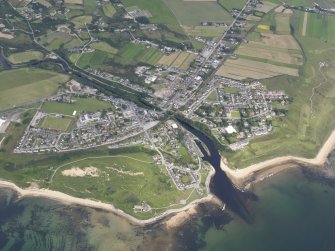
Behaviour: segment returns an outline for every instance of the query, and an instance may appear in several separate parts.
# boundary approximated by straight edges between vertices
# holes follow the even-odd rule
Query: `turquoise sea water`
[[[0,190],[0,250],[102,250],[162,250],[242,251],[246,250],[259,251],[300,251],[328,251],[335,250],[335,190],[332,180],[322,177],[317,173],[312,173],[296,169],[272,177],[256,185],[253,191],[258,199],[246,201],[247,208],[252,219],[250,224],[243,221],[236,215],[211,204],[199,205],[198,214],[194,216],[186,223],[175,229],[164,229],[164,224],[160,223],[145,227],[133,226],[123,219],[113,214],[87,208],[67,206],[49,200],[38,198],[17,199],[14,193],[8,190]]]

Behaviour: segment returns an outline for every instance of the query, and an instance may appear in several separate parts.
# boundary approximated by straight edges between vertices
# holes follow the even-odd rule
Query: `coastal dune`
[[[245,187],[246,184],[252,180],[257,180],[262,179],[269,175],[277,173],[288,168],[296,167],[302,165],[317,167],[322,167],[325,163],[329,154],[334,150],[335,146],[335,129],[329,137],[323,146],[319,151],[316,157],[311,159],[293,156],[287,156],[279,157],[258,163],[242,169],[233,169],[229,168],[225,161],[221,157],[221,168],[228,176],[234,183],[237,186],[241,188]]]

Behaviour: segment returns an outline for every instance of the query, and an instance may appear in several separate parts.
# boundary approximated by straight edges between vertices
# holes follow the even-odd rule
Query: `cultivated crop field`
[[[254,139],[244,150],[233,153],[225,153],[225,156],[233,167],[241,168],[272,158],[281,156],[290,155],[301,156],[309,158],[314,158],[321,147],[335,127],[335,121],[332,115],[335,111],[335,106],[333,100],[335,96],[334,76],[335,55],[334,48],[335,42],[327,41],[314,37],[316,34],[306,32],[304,36],[302,33],[305,16],[304,12],[295,12],[290,22],[294,29],[294,35],[301,45],[306,57],[304,66],[299,77],[281,76],[261,81],[266,85],[269,90],[283,90],[292,98],[292,102],[288,107],[288,113],[287,117],[273,119],[273,126],[274,130],[271,134]],[[306,30],[311,29],[313,22],[307,22]],[[321,62],[326,62],[326,66],[322,66]],[[324,30],[330,29],[325,25]],[[309,20],[310,12],[307,16]]]
[[[160,52],[158,48],[147,48],[143,45],[131,44],[133,43],[128,43],[123,47],[119,50],[117,61],[123,64],[126,64],[131,65],[140,62],[152,65],[155,65],[159,60],[162,56],[162,53]]]
[[[192,26],[196,26],[201,24],[201,22],[209,22],[207,21],[216,22],[221,22],[230,23],[233,19],[231,15],[221,6],[217,2],[209,1],[195,1],[173,0],[162,0],[171,10],[177,18],[181,25]]]
[[[187,34],[191,36],[196,36],[207,37],[211,38],[214,37],[218,37],[222,36],[226,29],[225,27],[221,27],[203,26],[184,26],[182,27]]]
[[[10,108],[11,107],[20,105],[45,97],[49,96],[57,92],[59,84],[64,83],[69,80],[68,76],[44,70],[27,68],[20,68],[22,69],[13,70],[0,73],[0,86],[1,90],[0,95],[0,109]]]
[[[77,63],[77,64],[80,68],[84,68],[88,67],[96,69],[99,69],[108,57],[109,55],[105,52],[97,50],[93,51],[95,52],[89,52],[81,54],[81,55]]]
[[[194,54],[186,52],[174,52],[176,53],[172,53],[169,55],[164,55],[158,62],[158,64],[168,66],[185,70],[187,70],[192,62],[194,61],[196,57]]]

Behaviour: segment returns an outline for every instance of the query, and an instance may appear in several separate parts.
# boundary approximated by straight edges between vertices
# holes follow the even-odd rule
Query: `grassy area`
[[[103,156],[88,154],[82,158],[77,157],[62,161],[60,167],[55,175],[49,188],[53,190],[61,191],[74,196],[85,198],[90,198],[110,203],[130,214],[138,218],[146,218],[151,217],[166,210],[166,207],[175,204],[172,208],[181,207],[180,200],[188,197],[191,191],[178,191],[163,167],[155,164],[152,155],[154,153],[148,150],[135,151],[137,150],[128,151],[125,148],[121,154],[111,154]],[[76,176],[67,176],[66,172],[74,168],[79,168],[84,171],[86,167],[96,168],[94,176],[89,175],[80,177]],[[144,201],[155,209],[151,212],[145,214],[141,213],[135,213],[133,209],[134,205],[140,205]],[[192,199],[199,196],[195,193]]]
[[[25,130],[33,117],[36,111],[37,110],[30,110],[21,114],[20,118],[22,122],[20,123],[11,122],[11,123],[7,129],[5,134],[4,136],[5,138],[2,144],[0,149],[6,153],[9,153],[13,151],[16,146],[18,141],[20,140],[23,135]]]
[[[113,17],[113,16],[116,12],[115,8],[113,6],[110,2],[106,2],[108,3],[104,3],[102,9],[103,7],[103,12],[105,16],[109,17]]]
[[[149,20],[153,23],[159,24],[163,24],[178,25],[178,22],[176,18],[172,12],[166,5],[163,0],[153,0],[149,1],[145,0],[122,0],[123,4],[127,7],[137,6],[141,9],[144,10],[148,10],[152,16]]]
[[[328,42],[334,43],[335,41],[335,33],[333,29],[335,25],[335,17],[331,15],[323,15],[312,13],[311,12],[308,16],[307,29],[307,35],[311,37],[321,39]]]
[[[214,92],[213,90],[209,96],[208,96],[206,100],[216,102],[214,101],[218,101],[218,96],[216,90],[214,90]]]
[[[128,65],[136,64],[136,63],[140,62],[152,65],[155,65],[159,60],[162,56],[158,48],[147,48],[143,45],[138,45],[130,43],[128,43],[119,50],[117,62],[118,61],[123,64]]]
[[[112,54],[116,54],[118,51],[118,50],[107,43],[105,42],[95,42],[91,44],[90,43],[90,47],[95,49],[98,50]]]
[[[45,102],[42,106],[42,111],[48,113],[56,113],[70,116],[74,115],[73,114],[75,110],[77,115],[78,115],[82,112],[93,112],[112,109],[114,109],[114,107],[109,103],[99,100],[91,98],[84,98],[75,97],[71,98],[76,101],[75,102],[71,104],[66,103],[52,102]]]
[[[230,10],[235,9],[242,9],[246,3],[246,0],[235,0],[231,1],[223,0],[218,0],[218,1],[220,4],[221,5],[226,9],[230,11]]]
[[[92,21],[92,16],[79,16],[77,17],[76,17],[71,20],[73,24],[74,24],[76,28],[85,28],[85,24],[90,24]]]
[[[201,22],[206,22],[210,21],[215,22],[221,22],[230,23],[233,19],[231,15],[222,7],[218,3],[214,1],[206,1],[202,2],[196,1],[171,0],[163,0],[165,3],[172,11],[182,26],[183,25],[195,26],[201,24]]]
[[[269,135],[252,140],[250,144],[244,150],[233,153],[225,153],[224,156],[227,157],[232,166],[240,168],[275,157],[287,155],[293,155],[311,158],[315,156],[322,145],[335,127],[335,121],[332,115],[335,111],[335,105],[333,101],[335,97],[335,87],[333,84],[334,78],[327,73],[334,71],[333,65],[335,64],[335,53],[332,49],[335,45],[332,39],[325,40],[315,37],[318,36],[323,37],[325,32],[321,31],[308,32],[306,36],[302,36],[303,13],[299,12],[295,12],[291,20],[291,24],[295,31],[294,35],[302,47],[306,58],[304,67],[301,76],[296,78],[283,76],[262,81],[269,90],[284,90],[289,96],[293,98],[293,102],[288,106],[289,111],[287,118],[277,118],[273,120],[273,133]],[[327,62],[328,66],[320,70],[320,62]],[[312,106],[310,100],[314,88],[321,84],[316,90],[315,94],[312,98]],[[308,25],[308,30],[315,26],[315,22],[311,21]],[[328,30],[326,25],[323,29]]]
[[[38,51],[24,51],[26,52],[15,53],[10,55],[8,58],[9,61],[14,64],[19,64],[28,62],[34,60],[39,60],[43,59],[43,53],[42,53]]]
[[[43,98],[51,95],[57,92],[59,84],[64,83],[69,80],[68,76],[44,70],[39,69],[25,68],[15,70],[0,72],[0,109],[11,108],[9,107],[17,106]]]
[[[95,52],[88,52],[81,55],[76,65],[83,69],[88,67],[96,69],[99,69],[103,63],[107,60],[108,56],[109,55],[105,52],[98,50],[93,51]]]
[[[187,34],[192,36],[211,37],[215,38],[216,37],[222,36],[226,29],[225,27],[220,27],[202,26],[183,26],[183,28]]]
[[[44,117],[40,125],[41,128],[50,129],[54,130],[61,131],[65,132],[71,124],[72,118],[68,117],[63,117],[51,115]]]

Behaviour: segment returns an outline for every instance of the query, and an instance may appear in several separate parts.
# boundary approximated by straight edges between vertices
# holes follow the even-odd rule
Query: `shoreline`
[[[52,190],[46,189],[31,188],[23,189],[19,187],[13,183],[8,181],[0,180],[0,189],[3,188],[10,189],[18,193],[18,199],[33,197],[37,197],[44,198],[56,201],[66,205],[83,206],[95,209],[101,209],[115,214],[125,219],[131,223],[137,225],[142,226],[155,223],[169,216],[172,216],[171,219],[181,213],[185,214],[189,209],[193,210],[198,204],[215,200],[215,196],[210,193],[206,196],[202,198],[192,201],[183,207],[175,209],[170,209],[165,211],[157,216],[144,220],[137,219],[137,218],[131,215],[126,213],[121,209],[117,209],[114,205],[107,203],[96,201],[89,199],[85,199],[76,197],[60,192]]]
[[[136,225],[142,226],[155,223],[170,216],[172,216],[165,221],[166,227],[176,227],[185,221],[196,212],[196,205],[206,202],[210,202],[219,203],[215,195],[210,193],[209,186],[211,179],[215,173],[214,167],[210,166],[210,170],[206,179],[207,196],[192,201],[183,207],[176,209],[169,209],[154,217],[145,220],[141,220],[131,215],[124,212],[123,210],[115,208],[114,205],[90,199],[85,199],[76,197],[60,192],[47,189],[30,188],[22,189],[12,182],[8,181],[0,180],[0,188],[7,188],[13,190],[18,193],[19,199],[25,197],[40,197],[57,201],[64,204],[76,206],[83,206],[97,209],[101,209],[115,214]],[[319,151],[316,157],[311,159],[293,156],[288,156],[278,157],[255,164],[254,164],[242,169],[233,169],[229,168],[222,157],[220,167],[228,176],[236,186],[241,189],[248,189],[250,185],[271,176],[284,170],[302,165],[321,167],[326,161],[329,155],[335,149],[335,129]]]
[[[315,157],[311,159],[307,158],[292,156],[286,156],[278,157],[255,164],[254,164],[242,169],[232,169],[228,167],[223,158],[221,158],[221,168],[228,176],[237,187],[242,188],[248,188],[249,183],[254,183],[267,177],[287,169],[303,165],[317,167],[322,167],[325,163],[329,155],[335,148],[335,131],[334,129]]]

